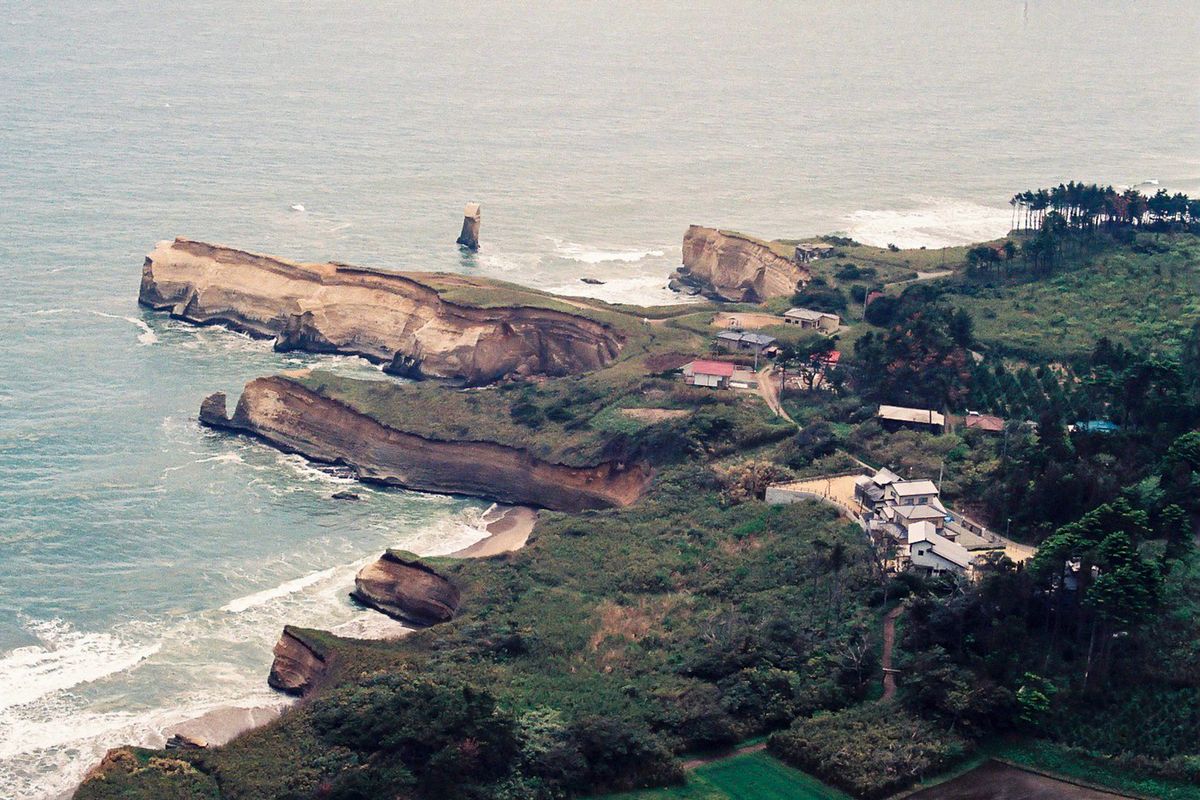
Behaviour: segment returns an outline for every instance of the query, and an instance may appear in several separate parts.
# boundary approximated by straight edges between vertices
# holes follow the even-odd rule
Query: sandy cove
[[[209,746],[219,746],[254,728],[267,724],[280,716],[294,701],[281,696],[280,703],[248,708],[233,706],[219,706],[198,717],[170,726],[163,731],[165,739],[179,733],[190,739],[202,741]],[[487,558],[519,550],[526,544],[538,521],[538,512],[531,507],[494,504],[479,519],[488,535],[471,545],[445,556],[456,558]],[[370,639],[395,639],[407,634],[414,629],[381,613],[377,613],[364,618],[352,620],[332,628],[331,633],[347,638]]]
[[[494,504],[485,513],[481,519],[489,536],[467,547],[449,554],[451,558],[484,558],[518,550],[525,545],[533,531],[538,519],[538,512],[531,507]]]

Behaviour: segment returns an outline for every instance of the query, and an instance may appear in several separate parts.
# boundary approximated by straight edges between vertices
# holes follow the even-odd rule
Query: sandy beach
[[[279,717],[293,701],[282,698],[277,705],[260,706],[248,708],[231,706],[224,706],[213,709],[198,717],[167,728],[163,733],[168,738],[175,734],[179,734],[190,739],[202,742],[211,747],[225,744],[245,732],[268,723]]]
[[[533,530],[538,518],[538,512],[534,509],[523,506],[509,506],[497,504],[487,510],[481,519],[489,536],[467,547],[449,554],[451,557],[466,558],[483,558],[517,550],[524,546]]]

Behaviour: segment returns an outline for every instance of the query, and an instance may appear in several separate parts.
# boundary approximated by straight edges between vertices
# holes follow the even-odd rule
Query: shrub
[[[834,713],[796,720],[788,730],[774,734],[769,741],[770,751],[786,762],[867,800],[884,797],[941,771],[965,754],[969,745],[963,739],[886,704],[869,704]]]

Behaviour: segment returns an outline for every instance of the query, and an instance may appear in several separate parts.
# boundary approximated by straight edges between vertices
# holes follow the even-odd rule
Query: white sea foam
[[[232,586],[268,585],[203,611],[162,620],[127,624],[107,632],[82,632],[61,621],[29,621],[25,627],[39,642],[0,656],[0,790],[0,796],[36,800],[66,796],[107,749],[124,743],[159,747],[173,726],[221,707],[253,708],[286,702],[266,688],[264,679],[272,646],[283,622],[333,629],[345,636],[402,636],[406,629],[376,612],[353,606],[346,597],[358,569],[378,556],[379,549],[351,541],[323,543],[324,556],[345,552],[337,566],[307,571],[292,564],[312,564],[312,553],[283,554],[248,571],[233,570],[228,575]],[[484,537],[481,508],[473,507],[421,523],[418,517],[396,531],[394,518],[380,519],[377,525],[394,546],[429,555],[456,551]],[[237,453],[222,453],[197,459],[208,462],[241,461]],[[451,498],[428,497],[434,508],[459,504]],[[260,466],[267,472],[280,471],[269,460]],[[331,477],[310,467],[313,480]]]
[[[283,583],[277,586],[247,595],[236,599],[222,606],[220,610],[232,613],[239,613],[248,609],[260,606],[273,600],[293,594],[333,576],[337,571],[337,567],[315,572]]]
[[[138,335],[138,341],[144,345],[149,345],[158,342],[157,335],[144,320],[134,317],[118,315],[94,310],[88,312],[104,318],[118,319],[126,321],[140,328],[143,332]]]
[[[899,210],[858,210],[847,218],[847,235],[863,243],[882,247],[892,243],[901,248],[936,248],[959,245],[996,238],[1006,234],[1011,224],[1011,209],[987,206],[971,202],[941,198],[921,197],[914,208]]]
[[[664,255],[664,251],[660,249],[607,249],[551,238],[554,243],[554,253],[559,257],[587,264],[599,264],[607,262],[620,262],[631,263],[643,260],[648,257],[660,257]]]
[[[26,629],[39,640],[39,644],[15,649],[0,659],[0,684],[4,689],[0,696],[0,710],[30,703],[48,695],[103,678],[131,668],[157,652],[161,643],[131,643],[109,633],[83,633],[75,630],[68,624],[58,619],[28,622]]]

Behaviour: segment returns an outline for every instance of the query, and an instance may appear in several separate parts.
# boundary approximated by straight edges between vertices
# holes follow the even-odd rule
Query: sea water
[[[202,429],[195,420],[201,398],[283,369],[316,366],[387,380],[361,359],[274,353],[269,344],[216,328],[192,328],[135,305],[142,258],[159,239],[182,235],[300,259],[336,259],[384,268],[457,271],[633,303],[671,302],[664,285],[688,223],[712,224],[775,237],[841,232],[872,243],[934,247],[996,236],[1008,229],[1013,192],[1073,178],[1129,185],[1152,179],[1167,188],[1195,192],[1200,185],[1200,12],[1196,4],[998,2],[980,3],[573,3],[497,4],[70,2],[0,0],[0,797],[37,800],[66,792],[107,747],[126,742],[159,743],[170,725],[219,705],[261,706],[281,702],[265,685],[271,646],[284,623],[326,627],[363,621],[345,597],[356,568],[388,546],[447,553],[477,538],[478,501],[359,486],[359,503],[330,500],[346,482],[250,440]],[[482,250],[466,255],[453,245],[465,201],[483,203]]]

